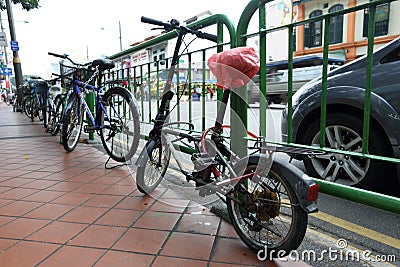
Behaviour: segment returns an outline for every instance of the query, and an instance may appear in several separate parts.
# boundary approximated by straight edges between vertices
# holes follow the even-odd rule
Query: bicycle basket
[[[39,94],[43,94],[42,95],[46,94],[49,87],[47,83],[48,82],[42,81],[35,81],[36,86],[37,90],[38,95]]]
[[[65,64],[60,63],[61,84],[62,88],[68,88],[72,86],[73,80],[86,81],[93,75],[94,71],[89,69],[84,68],[80,68],[73,66],[63,65]]]

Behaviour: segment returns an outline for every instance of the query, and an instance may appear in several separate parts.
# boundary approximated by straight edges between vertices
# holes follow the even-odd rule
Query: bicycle
[[[48,84],[44,81],[38,81],[38,79],[42,79],[40,77],[32,76],[30,82],[29,80],[28,85],[30,92],[24,101],[24,108],[26,115],[30,118],[33,123],[34,117],[38,117],[39,121],[44,121],[44,125],[46,126],[45,115],[45,95],[48,89]]]
[[[308,213],[318,211],[316,204],[319,187],[299,169],[289,163],[277,158],[272,159],[273,148],[267,146],[263,138],[250,133],[250,137],[255,140],[254,152],[245,157],[241,158],[231,151],[225,144],[227,137],[222,134],[222,130],[230,127],[222,124],[232,87],[227,87],[222,96],[221,104],[216,117],[215,125],[199,135],[192,134],[194,130],[193,124],[185,122],[169,122],[168,117],[171,111],[169,104],[175,93],[171,90],[171,83],[166,82],[152,130],[149,133],[149,138],[135,163],[137,167],[136,178],[136,184],[139,191],[146,195],[150,194],[159,186],[165,175],[172,156],[176,161],[178,168],[185,177],[187,182],[192,183],[201,197],[216,195],[226,203],[229,217],[235,230],[243,242],[251,249],[256,252],[267,249],[273,257],[282,256],[297,248],[303,240],[307,227]],[[175,19],[165,23],[154,19],[142,17],[141,22],[156,25],[167,31],[177,30],[177,40],[167,81],[172,81],[179,58],[179,51],[185,34],[193,34],[199,38],[216,41],[216,37],[202,32],[198,29],[181,26]],[[190,143],[195,151],[190,158],[194,169],[187,168],[181,163],[176,147],[180,145],[187,145]],[[188,125],[186,131],[174,129],[176,125]],[[219,81],[224,71],[215,73]],[[285,152],[285,148],[280,148],[276,151]],[[301,154],[309,151],[300,151]]]
[[[114,68],[114,62],[107,59],[97,59],[92,62],[84,64],[75,63],[67,54],[62,55],[49,52],[47,54],[67,60],[74,66],[63,65],[61,71],[61,78],[66,88],[71,90],[61,120],[62,124],[61,129],[61,138],[65,150],[69,152],[73,151],[79,141],[82,129],[83,128],[85,133],[91,133],[96,132],[100,137],[104,148],[109,156],[117,162],[124,162],[130,160],[136,151],[138,145],[140,134],[139,112],[135,101],[129,91],[122,87],[116,86],[109,89],[103,93],[101,80],[104,71]],[[84,97],[85,90],[94,92],[95,98],[95,116],[91,111]],[[87,81],[83,83],[84,73],[90,69],[94,69],[93,73]],[[88,124],[83,127],[84,117],[84,113],[87,113]],[[96,86],[89,84],[96,78]]]
[[[45,98],[45,114],[44,118],[45,124],[45,131],[53,136],[57,135],[60,128],[61,111],[60,108],[63,96],[62,95],[62,90],[60,86],[53,83],[59,80],[59,77],[56,78],[48,81],[53,86],[50,86],[46,93]]]

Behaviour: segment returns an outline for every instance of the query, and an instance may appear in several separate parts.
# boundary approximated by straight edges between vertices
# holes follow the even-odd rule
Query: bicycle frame
[[[94,93],[95,91],[96,114],[98,114],[100,109],[102,109],[103,110],[107,120],[111,121],[110,117],[102,101],[101,96],[103,93],[102,89],[92,85],[82,82],[78,80],[74,80],[73,85],[73,90],[72,95],[77,95],[79,98],[81,102],[81,107],[83,107],[89,119],[92,126],[85,129],[91,128],[88,130],[98,130],[104,128],[111,128],[107,125],[105,125],[101,126],[99,120],[101,118],[94,117],[86,101],[80,88],[88,89],[93,91]]]

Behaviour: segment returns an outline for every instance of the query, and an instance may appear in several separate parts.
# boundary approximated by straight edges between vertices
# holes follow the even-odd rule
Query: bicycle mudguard
[[[275,157],[272,162],[272,167],[271,164],[271,157],[265,154],[254,154],[241,159],[235,164],[234,169],[237,170],[242,170],[249,164],[258,164],[259,166],[256,171],[258,170],[263,171],[268,171],[269,167],[278,172],[284,178],[288,181],[296,195],[298,199],[299,203],[303,210],[309,213],[317,212],[318,210],[316,203],[316,197],[312,194],[318,194],[318,186],[311,178],[298,168],[288,162],[281,159]],[[310,197],[314,199],[310,201]]]

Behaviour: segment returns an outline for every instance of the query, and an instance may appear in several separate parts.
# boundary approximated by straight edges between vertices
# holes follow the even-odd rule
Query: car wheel
[[[374,189],[387,187],[391,187],[391,182],[395,173],[394,166],[386,162],[335,153],[328,153],[324,155],[319,155],[312,158],[308,157],[304,159],[304,164],[308,174],[314,177],[333,182],[368,189]],[[345,113],[332,113],[327,116],[326,124],[325,147],[354,152],[362,152],[362,136],[363,124],[362,119]],[[369,153],[373,155],[384,155],[389,156],[390,147],[387,146],[379,132],[371,125],[369,136]],[[303,143],[309,145],[319,147],[320,139],[320,124],[319,120],[314,120],[312,124],[308,127],[303,136]],[[388,175],[382,177],[382,172]]]

